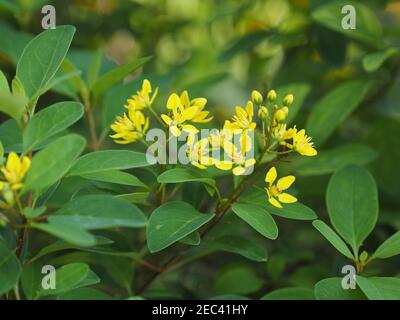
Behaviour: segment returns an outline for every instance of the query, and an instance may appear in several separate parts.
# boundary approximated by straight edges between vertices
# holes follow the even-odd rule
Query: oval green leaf
[[[34,115],[34,116],[28,123],[23,132],[23,148],[25,152],[31,150],[36,146],[47,139],[67,128],[80,119],[84,113],[82,104],[75,102],[60,102],[46,108]]]
[[[395,256],[400,254],[400,231],[398,231],[390,237],[381,244],[377,249],[373,255],[373,258],[376,258],[383,259]]]
[[[140,209],[134,205],[128,202],[109,195],[88,195],[72,199],[47,219],[51,222],[62,224],[66,223],[75,225],[85,229],[100,229],[118,227],[128,227],[137,228],[144,227],[147,221],[146,217]]]
[[[264,208],[260,206],[253,204],[243,204],[235,203],[232,207],[232,209],[235,213],[237,215],[263,236],[270,239],[276,239],[278,236],[278,228],[274,220],[268,211]]]
[[[7,292],[11,289],[15,287],[18,282],[20,275],[22,271],[21,265],[13,250],[11,250],[5,241],[0,237],[0,295],[1,295]]]
[[[350,165],[338,170],[332,177],[328,184],[326,201],[331,222],[335,229],[352,248],[353,252],[357,252],[361,244],[373,229],[376,223],[378,215],[378,200],[377,187],[373,177],[368,171],[360,167],[354,165]]]
[[[59,138],[48,145],[34,156],[29,170],[26,177],[23,191],[35,191],[39,192],[44,190],[63,177],[71,167],[73,163],[83,150],[86,143],[84,138],[75,134],[70,134]]]
[[[363,292],[369,300],[400,300],[400,278],[390,277],[376,277],[366,278],[362,276],[357,275],[356,277],[357,283]]]
[[[60,26],[55,29],[50,29],[43,32],[30,41],[24,50],[17,64],[16,76],[22,83],[26,94],[30,99],[38,93],[44,88],[45,88],[55,75],[65,57],[70,45],[76,29],[72,26]]]
[[[147,230],[147,242],[149,250],[153,253],[161,250],[182,239],[191,233],[195,231],[214,217],[214,213],[203,214],[187,203],[179,201],[172,201],[174,202],[169,202],[155,209],[150,218]]]
[[[353,256],[351,252],[343,240],[339,237],[334,230],[330,228],[327,224],[320,220],[315,220],[312,224],[338,251],[348,258],[354,260]]]
[[[155,159],[150,156],[143,153],[125,150],[105,150],[103,151],[91,152],[79,158],[68,173],[67,176],[73,176],[97,173],[112,170],[121,170],[133,168],[144,167],[152,165],[155,163]]]

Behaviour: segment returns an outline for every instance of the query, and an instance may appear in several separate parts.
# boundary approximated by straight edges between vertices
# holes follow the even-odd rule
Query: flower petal
[[[272,197],[271,196],[268,200],[272,205],[278,208],[282,208],[282,206],[279,202],[279,201]]]
[[[269,185],[272,185],[274,181],[275,181],[277,176],[277,172],[275,167],[271,167],[267,173],[265,177],[265,182],[269,183]]]
[[[289,188],[290,188],[291,184],[292,185],[296,178],[294,178],[296,177],[291,175],[279,179],[277,183],[277,187],[281,190],[285,190]]]
[[[161,117],[164,122],[169,126],[171,124],[172,120],[170,117],[164,114],[161,114]]]
[[[287,193],[280,193],[282,194],[278,194],[278,197],[279,201],[283,202],[284,203],[292,203],[297,202],[297,198]]]
[[[244,167],[240,166],[236,167],[232,170],[232,172],[233,174],[237,176],[240,176],[244,174],[246,170]]]

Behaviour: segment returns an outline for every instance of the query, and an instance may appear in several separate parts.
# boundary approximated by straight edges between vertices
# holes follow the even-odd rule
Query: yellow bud
[[[276,111],[275,116],[276,121],[281,122],[285,120],[287,115],[282,109],[280,109]]]
[[[261,105],[262,101],[263,103],[263,98],[261,93],[259,91],[255,90],[253,90],[251,95],[252,99],[253,102],[258,105]]]
[[[288,107],[282,107],[281,109],[286,115],[287,116],[289,112],[289,111]]]
[[[258,111],[258,115],[259,119],[263,120],[267,118],[268,116],[268,110],[265,106],[261,106]]]
[[[294,100],[294,96],[291,94],[290,94],[286,96],[283,101],[283,105],[286,106],[290,106],[293,102]]]
[[[276,100],[277,96],[277,94],[275,90],[271,90],[268,92],[267,99],[271,102],[272,102]]]

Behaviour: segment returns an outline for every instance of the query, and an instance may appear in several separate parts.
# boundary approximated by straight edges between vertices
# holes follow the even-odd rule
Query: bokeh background
[[[4,1],[0,2],[0,67],[10,79],[14,75],[16,62],[27,42],[36,34],[41,33],[41,9],[44,4],[54,4],[57,14],[57,25],[70,24],[76,26],[77,30],[68,58],[85,74],[90,61],[97,51],[103,55],[103,73],[113,67],[143,56],[152,56],[151,60],[140,70],[112,89],[98,107],[96,118],[100,130],[107,127],[117,114],[122,112],[125,99],[137,90],[144,76],[161,89],[156,104],[157,110],[163,110],[167,96],[172,92],[188,89],[192,96],[205,96],[208,100],[208,107],[216,116],[216,124],[230,117],[235,105],[245,103],[252,89],[257,89],[264,93],[273,88],[279,92],[293,91],[298,106],[290,121],[301,128],[309,126],[309,117],[321,98],[347,81],[354,80],[369,86],[360,102],[327,139],[314,138],[321,157],[298,164],[285,165],[281,170],[297,174],[296,192],[299,199],[314,210],[321,219],[328,221],[325,202],[325,193],[332,169],[347,161],[365,165],[373,174],[379,186],[380,212],[377,227],[365,243],[364,249],[371,252],[390,235],[400,229],[400,60],[398,52],[400,45],[400,1],[370,0],[345,2],[362,4],[362,11],[357,12],[357,33],[337,28],[343,16],[338,9],[343,2],[320,0],[119,0],[86,0],[56,1],[26,0]],[[234,294],[258,298],[271,290],[291,286],[311,288],[321,279],[340,275],[340,269],[346,262],[320,235],[309,222],[279,219],[278,223],[280,228],[279,238],[275,241],[256,240],[268,248],[269,258],[267,262],[253,262],[227,253],[211,254],[200,261],[164,276],[155,283],[153,297],[169,297],[202,298],[225,294]],[[400,256],[389,261],[373,262],[365,272],[369,275],[395,276],[399,274]],[[61,85],[40,100],[39,108],[57,101],[77,98],[67,85]],[[234,232],[248,236],[234,221],[234,217],[228,215],[223,224],[214,230],[215,234]],[[113,294],[121,292],[121,279],[106,274],[103,286]],[[354,102],[338,100],[339,117]],[[90,255],[81,257],[71,255],[59,259],[91,259]],[[110,262],[103,262],[103,273],[107,274]],[[75,128],[78,132],[87,130],[79,125]],[[125,271],[123,260],[117,269]],[[113,142],[106,140],[105,145],[111,147]],[[135,275],[120,275],[124,279]],[[10,140],[14,137],[1,137]]]

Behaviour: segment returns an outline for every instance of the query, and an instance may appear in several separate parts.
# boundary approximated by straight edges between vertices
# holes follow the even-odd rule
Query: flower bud
[[[264,120],[268,117],[268,110],[265,106],[261,106],[258,111],[258,115],[259,119]]]
[[[365,263],[368,257],[368,253],[365,251],[363,251],[360,256],[360,261],[363,263]]]
[[[278,109],[280,110],[277,110],[275,114],[275,118],[277,122],[281,122],[285,120],[287,115],[282,109]]]
[[[258,91],[257,90],[253,90],[251,95],[252,99],[252,100],[255,104],[260,105],[262,104],[263,100],[262,94]]]
[[[286,115],[287,117],[289,112],[289,111],[288,107],[282,107],[281,109]]]
[[[294,96],[291,94],[290,94],[286,96],[283,101],[283,105],[286,106],[290,106],[293,102],[294,100]]]
[[[277,96],[277,94],[275,90],[271,90],[268,92],[267,99],[271,102],[272,102],[276,100]]]

